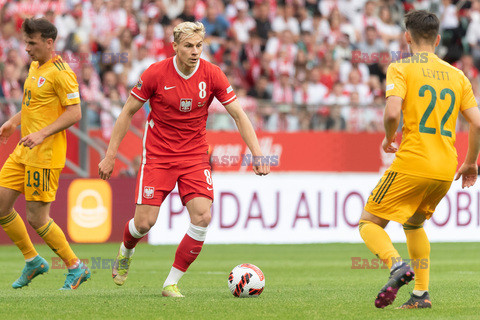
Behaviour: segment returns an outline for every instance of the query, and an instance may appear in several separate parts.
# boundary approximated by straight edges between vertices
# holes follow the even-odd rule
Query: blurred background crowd
[[[16,1],[0,0],[0,124],[11,116],[20,108],[24,80],[28,72],[29,58],[25,51],[20,29],[23,18],[43,15],[58,27],[56,50],[77,74],[81,97],[87,108],[86,116],[91,127],[101,128],[105,137],[109,137],[113,125],[131,89],[144,71],[150,64],[174,55],[171,44],[173,27],[183,21],[201,21],[206,27],[206,38],[202,58],[219,65],[231,82],[241,103],[257,130],[275,131],[326,130],[361,132],[382,131],[386,70],[392,58],[407,54],[409,50],[403,35],[403,14],[412,9],[427,9],[437,14],[441,22],[442,42],[436,54],[463,71],[470,80],[476,97],[480,98],[478,69],[480,65],[480,1],[426,0],[316,0],[290,0],[282,1],[260,0],[66,0],[22,0]],[[234,124],[220,103],[216,100],[211,106],[207,128],[213,130],[235,130]],[[134,125],[142,128],[150,107],[146,104],[135,117]],[[461,121],[458,130],[466,130],[465,124]]]

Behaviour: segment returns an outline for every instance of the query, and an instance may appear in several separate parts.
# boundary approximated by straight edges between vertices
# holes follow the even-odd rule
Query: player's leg
[[[426,218],[425,214],[419,213],[415,213],[403,226],[404,232],[405,232],[408,251],[415,273],[415,286],[410,299],[399,308],[431,308],[431,303],[428,291],[430,264],[430,244],[424,229],[423,224]]]
[[[182,203],[186,206],[190,216],[190,224],[187,232],[177,248],[173,265],[167,278],[164,284],[164,289],[161,295],[172,297],[184,297],[178,289],[177,284],[190,265],[198,256],[203,246],[206,236],[208,226],[211,220],[211,206],[214,198],[213,189],[213,184],[210,167],[208,163],[201,163],[194,166],[183,168],[183,174],[179,176],[178,183],[179,192],[182,199]]]
[[[172,163],[148,163],[142,165],[137,178],[135,196],[136,202],[135,217],[126,222],[124,229],[123,240],[112,268],[112,275],[114,282],[118,285],[123,285],[127,278],[132,259],[137,243],[148,233],[150,229],[156,222],[158,215],[160,206],[166,197],[175,186],[177,178],[177,174]]]
[[[178,290],[177,284],[189,267],[195,260],[201,252],[207,233],[207,228],[211,220],[211,214],[210,209],[212,204],[212,200],[208,198],[199,196],[190,200],[185,204],[189,213],[191,222],[185,235],[177,248],[173,265],[170,272],[163,285],[164,289],[161,295],[172,297],[184,297]]]
[[[37,233],[52,250],[56,254],[61,258],[67,267],[68,273],[64,285],[61,289],[67,290],[76,289],[77,287],[91,277],[90,271],[87,266],[80,261],[71,248],[64,233],[58,225],[50,218],[49,213],[51,205],[51,202],[34,201],[27,201],[27,219],[30,225],[35,229]]]
[[[12,285],[13,288],[20,288],[27,285],[38,275],[48,271],[48,264],[43,258],[39,256],[35,249],[27,232],[25,224],[23,220],[14,209],[14,204],[20,193],[24,192],[24,184],[25,166],[14,162],[10,157],[4,165],[0,173],[0,224],[10,238],[18,247],[24,256],[26,263],[21,275]]]
[[[394,247],[390,238],[384,229],[389,222],[388,220],[376,216],[364,210],[362,213],[359,223],[359,228],[360,234],[368,249],[385,263],[390,269],[396,262],[402,260],[397,250]]]
[[[71,248],[63,231],[50,216],[50,210],[51,204],[55,199],[58,186],[61,169],[49,169],[26,166],[27,175],[26,179],[25,192],[27,215],[27,219],[30,225],[35,229],[37,233],[52,250],[57,255],[62,259],[68,269],[68,273],[63,287],[61,289],[69,290],[78,288],[79,285],[90,278],[91,274],[87,266],[80,261]]]
[[[403,261],[393,245],[387,234],[383,229],[390,219],[400,223],[405,223],[412,214],[418,207],[425,192],[425,187],[423,184],[423,179],[391,171],[387,171],[373,191],[369,198],[359,223],[360,233],[368,248],[388,265],[390,269],[390,275],[389,279],[379,292],[375,301],[375,306],[379,308],[383,308],[393,303],[399,288],[408,283],[414,278],[414,271],[407,263]]]
[[[148,233],[150,229],[155,223],[158,217],[160,206],[144,205],[136,205],[136,208],[134,217],[126,223],[124,230],[123,240],[112,268],[112,275],[114,282],[118,285],[123,285],[127,278],[133,254],[134,254],[137,243]]]
[[[425,194],[424,198],[417,211],[403,226],[406,235],[408,252],[412,261],[414,270],[416,274],[414,289],[409,300],[400,307],[403,308],[431,308],[432,305],[428,290],[429,284],[430,260],[430,243],[423,227],[425,219],[429,219],[432,215],[437,205],[450,189],[451,181],[430,180],[430,187]]]

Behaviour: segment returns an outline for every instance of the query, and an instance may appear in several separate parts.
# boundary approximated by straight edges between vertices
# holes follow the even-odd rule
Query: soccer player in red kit
[[[255,133],[250,121],[238,102],[236,96],[225,75],[220,68],[200,58],[205,32],[203,24],[196,22],[183,22],[175,27],[173,47],[175,51],[175,56],[153,64],[142,74],[140,80],[132,90],[115,125],[105,158],[99,164],[99,174],[102,179],[108,179],[112,173],[118,148],[130,125],[132,117],[146,101],[150,100],[151,111],[148,117],[143,138],[143,161],[137,177],[136,194],[136,208],[134,218],[125,224],[124,239],[112,269],[113,280],[118,285],[122,285],[126,280],[134,249],[139,240],[146,235],[157,219],[160,205],[177,183],[182,202],[187,207],[191,222],[187,232],[177,249],[173,265],[163,287],[162,296],[183,297],[178,288],[177,283],[201,251],[211,217],[210,209],[213,201],[213,187],[210,167],[207,156],[206,125],[208,114],[208,108],[214,97],[220,101],[235,121],[241,135],[255,159],[264,159]],[[270,170],[269,164],[260,161],[253,164],[254,173],[261,176],[268,174]]]

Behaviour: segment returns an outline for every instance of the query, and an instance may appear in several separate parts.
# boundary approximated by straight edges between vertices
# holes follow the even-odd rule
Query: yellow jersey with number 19
[[[21,114],[21,133],[22,137],[38,131],[54,122],[59,116],[65,112],[67,106],[80,103],[79,91],[76,76],[67,63],[64,62],[60,56],[56,56],[39,67],[37,60],[31,63],[27,79],[25,80]],[[17,145],[11,156],[16,162],[35,167],[52,169],[57,168],[63,168],[65,164],[66,154],[66,133],[63,131],[48,137],[39,145],[31,149],[22,145]]]
[[[447,181],[453,180],[457,166],[457,154],[454,146],[456,135],[455,131],[458,112],[477,106],[470,82],[461,71],[442,60],[432,53],[420,52],[410,57],[399,60],[390,64],[387,71],[386,92],[386,97],[397,96],[403,99],[402,109],[403,115],[402,140],[394,161],[390,168],[394,171],[412,175]]]

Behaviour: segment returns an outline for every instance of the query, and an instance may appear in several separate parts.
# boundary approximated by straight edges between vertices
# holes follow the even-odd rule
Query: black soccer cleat
[[[432,305],[428,291],[423,293],[423,295],[419,296],[416,295],[412,293],[410,299],[405,303],[401,306],[396,309],[413,309],[430,308],[433,306]]]
[[[385,286],[381,289],[375,301],[375,306],[378,308],[383,308],[393,303],[396,297],[398,291],[400,287],[407,284],[414,279],[414,272],[410,266],[410,265],[405,262],[403,262],[391,270],[389,279]]]

